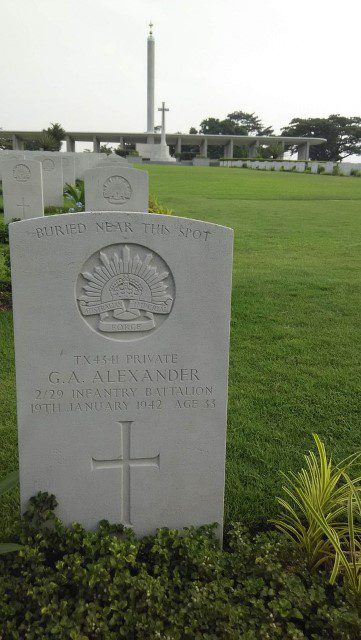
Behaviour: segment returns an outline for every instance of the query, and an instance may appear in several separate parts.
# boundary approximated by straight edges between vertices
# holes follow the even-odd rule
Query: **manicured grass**
[[[359,388],[360,332],[361,179],[318,175],[266,172],[251,170],[193,167],[149,166],[150,186],[162,204],[172,207],[177,214],[227,225],[235,228],[235,242],[231,342],[228,443],[226,489],[226,517],[258,525],[276,513],[276,498],[281,486],[280,471],[300,468],[303,452],[312,445],[311,432],[319,432],[337,460],[361,447]],[[14,376],[12,346],[11,313],[2,313],[0,317],[2,332],[2,417],[0,431],[0,477],[16,466]],[[5,505],[4,526],[8,528],[15,516],[15,498],[11,497]]]

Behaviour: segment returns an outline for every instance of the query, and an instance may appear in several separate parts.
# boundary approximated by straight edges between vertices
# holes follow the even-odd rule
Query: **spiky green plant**
[[[73,204],[77,211],[84,211],[85,207],[85,200],[84,181],[80,180],[74,185],[66,184],[64,190],[64,194]]]
[[[305,457],[307,467],[296,473],[282,474],[287,482],[282,488],[289,499],[277,498],[283,510],[278,519],[273,520],[275,526],[297,543],[305,556],[309,568],[316,568],[334,557],[334,549],[330,539],[326,535],[319,521],[324,519],[328,526],[337,531],[340,536],[345,534],[349,493],[349,486],[344,478],[345,474],[359,457],[359,452],[345,459],[339,465],[334,465],[331,459],[327,459],[325,446],[317,435],[313,434],[317,449],[318,457],[311,450]],[[358,477],[353,483],[360,482]]]
[[[19,478],[18,471],[14,471],[1,480],[0,481],[0,498],[8,491],[15,487],[17,485]],[[0,543],[0,555],[1,555],[19,550],[21,547],[20,545],[13,543]]]
[[[172,209],[166,207],[160,204],[158,200],[155,195],[150,194],[149,197],[149,213],[154,213],[166,215],[172,215],[173,213]]]
[[[359,608],[361,611],[361,532],[359,527],[354,521],[360,522],[361,516],[361,511],[360,486],[345,473],[343,474],[346,481],[345,487],[348,491],[347,502],[347,526],[341,530],[331,524],[329,520],[308,500],[308,507],[318,525],[321,529],[332,547],[335,555],[334,563],[329,583],[333,584],[340,573],[343,576],[347,586],[357,599]]]

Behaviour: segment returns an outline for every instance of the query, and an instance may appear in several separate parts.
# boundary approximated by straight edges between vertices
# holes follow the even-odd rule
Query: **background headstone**
[[[66,184],[75,185],[75,159],[72,153],[68,153],[61,153],[60,157],[61,157],[62,170],[63,174],[63,183],[64,187]]]
[[[64,202],[63,197],[63,190],[64,186],[63,181],[63,173],[60,153],[52,152],[25,152],[25,157],[28,158],[35,159],[41,162],[43,174],[43,187],[44,205],[47,206],[51,205],[54,206],[62,207]]]
[[[113,210],[118,211],[129,211],[148,212],[148,198],[149,194],[148,185],[148,174],[146,171],[128,168],[117,162],[109,165],[98,166],[85,172],[84,175],[85,199],[85,209],[91,211]]]
[[[10,225],[16,359],[21,501],[23,510],[29,498],[40,490],[56,494],[60,517],[68,524],[75,520],[93,529],[102,518],[132,526],[140,536],[163,526],[179,528],[217,521],[222,529],[232,248],[233,231],[228,228],[186,218],[118,212],[97,212],[53,216]]]
[[[0,150],[0,181],[2,178],[2,162],[9,160],[19,160],[24,158],[24,152],[18,151],[20,152],[14,152],[10,150]]]
[[[324,165],[325,169],[325,173],[328,174],[332,174],[333,170],[334,164],[333,162],[326,162]]]
[[[20,158],[16,159],[9,159],[2,162],[2,180],[4,212],[4,220],[8,222],[14,219],[25,219],[43,216],[44,212],[41,163],[39,161]]]

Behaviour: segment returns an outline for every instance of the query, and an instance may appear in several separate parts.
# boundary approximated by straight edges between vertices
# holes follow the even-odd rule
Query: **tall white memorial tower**
[[[155,61],[155,43],[152,30],[153,25],[150,21],[149,25],[150,29],[147,41],[147,133],[152,134],[154,133],[154,83]],[[150,143],[153,140],[149,140]]]
[[[139,155],[144,158],[148,158],[152,161],[174,162],[177,160],[171,156],[169,152],[169,148],[166,143],[165,114],[169,109],[165,107],[165,103],[162,101],[162,108],[158,109],[162,114],[161,137],[160,143],[154,143],[154,136],[155,132],[154,125],[154,115],[155,111],[154,106],[155,82],[155,42],[152,29],[154,25],[150,21],[149,26],[150,29],[147,40],[147,143],[136,143],[136,149]]]

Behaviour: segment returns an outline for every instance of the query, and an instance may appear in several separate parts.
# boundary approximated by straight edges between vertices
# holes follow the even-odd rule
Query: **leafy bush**
[[[325,172],[325,167],[322,165],[318,165],[317,172],[319,174],[321,174]]]
[[[54,640],[118,640],[122,638],[133,640],[241,640],[277,639],[284,640],[304,640],[309,639],[358,640],[361,633],[361,621],[342,587],[326,585],[324,573],[310,574],[281,534],[265,533],[252,536],[238,524],[230,530],[227,550],[221,551],[215,538],[213,526],[186,529],[181,533],[163,528],[154,535],[137,540],[131,530],[102,521],[97,532],[87,532],[77,523],[66,529],[54,516],[55,498],[46,494],[40,494],[31,500],[20,531],[20,542],[24,545],[17,555],[0,557],[0,638],[11,640],[47,638]]]
[[[8,245],[6,245],[3,250],[4,273],[5,277],[9,280],[11,280],[11,270],[10,253],[10,249]]]
[[[7,492],[13,488],[18,484],[19,476],[18,471],[14,471],[1,480],[0,481],[0,498]],[[21,548],[19,544],[8,542],[6,543],[0,542],[0,556],[19,550]]]
[[[351,176],[356,177],[361,177],[361,172],[360,170],[352,169],[350,173]]]
[[[44,207],[44,214],[47,215],[55,215],[69,212],[69,207],[60,207],[52,205],[51,205]]]
[[[2,220],[0,220],[0,243],[4,244],[8,244],[9,242],[9,233],[8,224],[7,224]]]
[[[180,160],[194,160],[192,159],[196,157],[196,152],[188,151],[183,151],[181,152],[177,152],[174,154],[176,158],[177,158]]]

